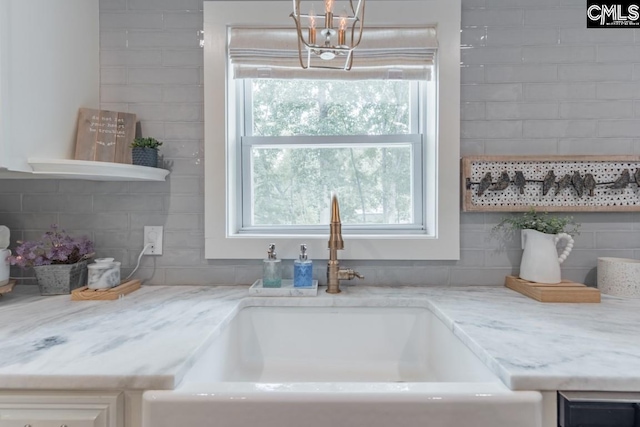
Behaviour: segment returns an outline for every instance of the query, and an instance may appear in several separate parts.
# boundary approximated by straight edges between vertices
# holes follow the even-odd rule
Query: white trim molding
[[[427,167],[427,203],[435,204],[436,208],[428,223],[429,234],[378,235],[344,235],[345,249],[340,254],[340,259],[421,260],[457,260],[460,254],[459,232],[460,192],[460,28],[461,6],[460,0],[374,1],[368,6],[365,25],[436,26],[439,44],[435,78],[432,82],[436,95],[426,108],[435,108],[438,114],[432,115],[434,123],[427,123],[425,137],[438,142],[427,146],[427,159],[437,159],[435,167]],[[238,176],[237,169],[236,116],[235,91],[228,89],[227,30],[230,25],[258,25],[283,26],[294,25],[289,17],[291,1],[274,0],[270,1],[204,1],[205,165],[205,259],[264,259],[268,243],[275,243],[281,259],[296,259],[300,243],[307,243],[310,255],[315,259],[328,258],[327,241],[329,228],[327,224],[327,235],[250,235],[237,232],[234,208],[238,206],[234,178]],[[389,17],[397,17],[397,21],[389,22]]]

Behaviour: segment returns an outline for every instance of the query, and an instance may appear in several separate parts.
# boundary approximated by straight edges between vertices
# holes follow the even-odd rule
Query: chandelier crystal
[[[335,0],[324,0],[324,15],[317,16],[312,3],[308,13],[301,13],[301,0],[293,0],[293,12],[289,15],[295,22],[298,38],[298,53],[300,64],[303,69],[314,68],[324,68],[350,70],[353,63],[353,52],[360,43],[363,31],[365,0],[348,0],[337,17],[334,13]],[[324,61],[313,61],[314,58],[319,58]],[[332,60],[339,59],[339,62]],[[320,26],[321,22],[325,26]]]

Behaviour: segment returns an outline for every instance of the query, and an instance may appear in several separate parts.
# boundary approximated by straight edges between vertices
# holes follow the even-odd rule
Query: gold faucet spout
[[[344,249],[344,242],[342,238],[341,231],[341,222],[338,201],[336,195],[333,195],[332,200],[331,218],[330,227],[330,235],[328,245],[328,247],[334,254],[335,250],[340,250]],[[336,258],[337,260],[337,254],[335,254]]]
[[[340,280],[350,280],[356,277],[363,279],[364,277],[354,270],[348,269],[340,269],[338,260],[337,251],[344,249],[344,243],[341,232],[341,223],[337,196],[333,195],[332,202],[330,229],[330,234],[328,244],[329,252],[330,250],[327,272],[327,293],[336,294],[341,292],[340,287]]]

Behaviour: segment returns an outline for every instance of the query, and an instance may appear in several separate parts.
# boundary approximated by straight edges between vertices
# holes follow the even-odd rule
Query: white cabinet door
[[[124,427],[124,409],[122,393],[112,392],[101,393],[97,392],[23,392],[14,393],[6,391],[0,393],[0,427],[97,427]]]
[[[8,82],[9,30],[10,29],[9,8],[9,0],[0,0],[0,169],[3,167],[6,156],[5,143],[9,132],[8,115],[8,109],[9,105],[8,98],[8,91],[9,87]]]
[[[27,162],[28,157],[60,159],[73,159],[77,118],[79,107],[97,108],[99,103],[99,21],[98,0],[0,0],[0,168],[18,171],[32,171]]]
[[[23,427],[27,426],[34,427],[108,427],[107,420],[108,422],[107,408],[102,408],[66,409],[63,404],[58,408],[37,408],[12,409],[0,410],[0,427]]]

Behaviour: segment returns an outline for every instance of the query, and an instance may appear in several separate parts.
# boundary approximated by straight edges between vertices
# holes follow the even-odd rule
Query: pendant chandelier
[[[353,52],[361,42],[364,22],[364,14],[365,0],[349,0],[337,17],[334,13],[335,0],[324,0],[324,20],[322,15],[317,16],[312,4],[307,14],[301,13],[301,0],[293,0],[293,11],[290,15],[295,22],[298,38],[298,53],[300,65],[303,69],[314,68],[322,68],[350,70],[353,63]],[[318,24],[324,23],[323,28]]]

